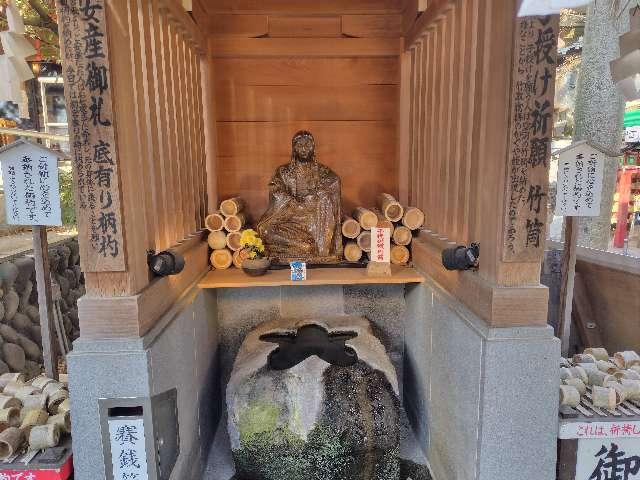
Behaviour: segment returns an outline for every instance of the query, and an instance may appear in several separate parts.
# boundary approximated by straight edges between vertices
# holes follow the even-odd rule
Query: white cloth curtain
[[[23,90],[23,83],[34,77],[31,69],[25,59],[37,52],[30,43],[24,37],[25,29],[23,21],[13,0],[9,0],[6,13],[9,26],[9,30],[0,33],[0,41],[4,54],[0,56],[0,100],[11,101],[23,107],[25,97]]]

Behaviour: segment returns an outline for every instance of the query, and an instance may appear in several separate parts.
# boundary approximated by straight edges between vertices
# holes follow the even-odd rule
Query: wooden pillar
[[[57,351],[53,340],[54,328],[54,307],[52,297],[52,290],[50,270],[50,265],[46,227],[42,226],[33,226],[33,235],[34,257],[38,298],[38,302],[42,340],[42,347],[45,370],[45,374],[51,378],[58,378],[56,365]]]

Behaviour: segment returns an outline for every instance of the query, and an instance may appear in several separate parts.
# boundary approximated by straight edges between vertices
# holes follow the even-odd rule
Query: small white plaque
[[[148,480],[147,459],[146,455],[144,423],[143,419],[114,418],[108,420],[113,473],[113,480]]]
[[[634,126],[630,127],[625,128],[625,142],[627,143],[631,143],[640,142],[640,126]]]
[[[560,424],[559,435],[559,439],[597,439],[620,438],[636,438],[640,440],[640,421],[615,421],[611,422],[564,422]]]
[[[589,216],[600,216],[605,155],[585,142],[569,147],[560,153],[558,163],[557,191],[555,215],[572,217]]]
[[[13,147],[9,145],[0,155],[5,199],[5,204],[7,223],[14,225],[28,225],[57,226],[62,225],[61,215],[58,170],[58,158],[55,152],[24,142]]]
[[[375,227],[371,229],[371,261],[382,263],[390,263],[390,229],[386,228],[379,228]]]
[[[579,441],[578,446],[575,480],[640,480],[640,438],[613,438],[611,439],[584,439]]]

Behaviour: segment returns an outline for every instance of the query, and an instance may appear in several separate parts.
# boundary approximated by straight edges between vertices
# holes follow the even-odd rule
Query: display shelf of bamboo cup
[[[241,232],[247,223],[247,217],[244,211],[245,207],[245,201],[238,197],[222,200],[219,206],[219,210],[209,215],[205,219],[205,225],[209,231],[208,243],[212,251],[210,258],[211,265],[218,270],[224,270],[229,268],[233,265],[240,268],[242,261],[240,257],[240,242]]]
[[[602,409],[611,412],[618,406],[623,405],[628,409],[640,413],[640,355],[634,351],[617,352],[611,358],[605,348],[586,348],[582,354],[576,354],[570,359],[562,358],[560,368],[560,405],[583,411],[583,405],[591,408]]]
[[[11,462],[19,455],[23,453],[30,455],[38,451],[59,446],[62,436],[71,434],[70,408],[69,394],[66,385],[43,375],[34,378],[28,381],[23,373],[4,373],[0,378],[0,460]]]
[[[423,211],[416,207],[405,207],[390,194],[382,193],[377,198],[377,206],[369,208],[361,206],[354,209],[351,216],[345,216],[342,221],[342,232],[344,239],[344,257],[349,262],[359,262],[365,254],[371,253],[371,231],[373,227],[390,229],[391,242],[390,259],[393,265],[407,265],[411,257],[410,246],[413,239],[413,231],[420,229],[425,221],[425,216]]]

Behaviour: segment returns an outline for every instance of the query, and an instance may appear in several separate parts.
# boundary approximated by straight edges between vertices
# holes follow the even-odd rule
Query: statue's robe
[[[283,165],[278,168],[269,185],[270,195],[269,207],[257,225],[258,234],[263,240],[269,255],[279,261],[303,260],[309,263],[331,263],[340,262],[342,255],[341,220],[341,179],[329,168],[316,162],[301,162],[294,159],[288,164]]]

